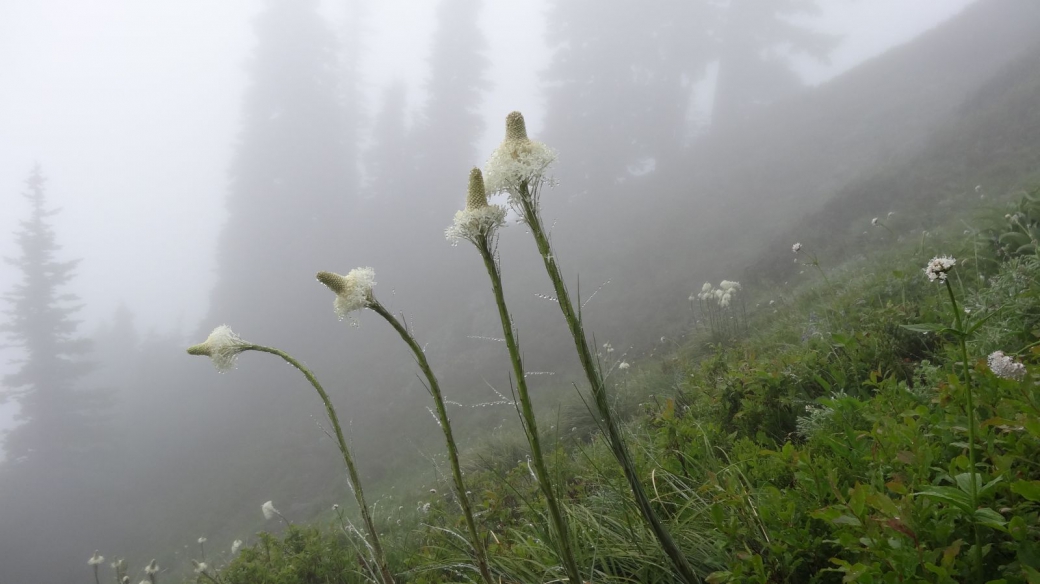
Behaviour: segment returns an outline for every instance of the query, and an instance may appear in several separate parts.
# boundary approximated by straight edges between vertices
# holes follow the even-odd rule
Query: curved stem
[[[328,417],[333,427],[353,488],[354,495],[361,512],[363,521],[371,539],[371,546],[383,580],[385,584],[393,584],[395,580],[387,564],[371,514],[365,500],[359,476],[352,456],[343,434],[342,429],[335,410],[328,395],[312,372],[306,367],[290,355],[278,349],[259,345],[250,345],[243,350],[250,350],[272,354],[278,356],[301,372],[316,390],[324,403]]]
[[[681,580],[687,584],[693,584],[699,580],[694,570],[652,507],[620,430],[612,416],[604,382],[591,351],[581,323],[580,311],[576,311],[572,303],[530,190],[525,183],[521,189],[520,204],[522,208],[522,215],[530,228],[546,270],[553,284],[560,308],[571,332],[579,360],[585,372],[593,394],[594,402],[605,426],[609,445],[613,454],[620,464],[634,496],[637,507],[657,538],[664,552],[668,555]]]
[[[495,584],[489,569],[486,549],[479,533],[464,483],[456,443],[453,436],[443,396],[438,382],[421,348],[407,328],[382,305],[373,298],[368,307],[378,314],[392,326],[412,351],[419,366],[427,380],[429,390],[435,401],[438,419],[446,440],[453,478],[460,505],[463,511],[474,549],[474,556],[482,578],[488,584]]]
[[[961,351],[967,405],[970,487],[970,494],[973,512],[978,506],[978,485],[976,459],[976,433],[975,412],[973,400],[973,391],[966,344],[965,331],[962,325],[961,313],[948,277],[944,281],[951,303],[954,314],[958,340]],[[981,570],[982,564],[982,554],[980,533],[978,524],[973,515],[971,519],[973,525],[975,544],[975,570]]]
[[[543,455],[535,416],[527,385],[516,336],[505,300],[500,271],[492,253],[490,242],[486,236],[480,236],[474,242],[483,260],[491,281],[503,331],[516,381],[524,427],[531,447],[534,473],[541,491],[545,497],[550,517],[556,532],[560,558],[568,577],[573,584],[579,584],[583,582],[574,557],[571,539],[566,518],[561,509]]]

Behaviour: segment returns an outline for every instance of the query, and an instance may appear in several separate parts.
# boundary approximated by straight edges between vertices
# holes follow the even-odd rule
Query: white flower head
[[[208,541],[206,537],[204,536],[200,537],[199,537],[197,541],[199,544],[203,544]]]
[[[701,290],[703,292],[709,292],[711,291],[713,287],[711,283],[709,282],[705,282],[702,287]]]
[[[798,253],[802,248],[803,247],[801,243],[800,242],[792,245],[792,252],[794,253]]]
[[[520,112],[514,111],[506,117],[506,138],[492,154],[485,166],[485,178],[488,193],[508,192],[511,206],[517,207],[522,191],[525,187],[532,198],[536,197],[540,186],[546,181],[545,172],[556,158],[556,153],[543,144],[529,139],[527,135],[525,120]]]
[[[879,226],[880,222],[879,218],[878,217],[874,217],[871,221],[872,226]]]
[[[103,563],[104,557],[100,555],[96,549],[94,553],[88,560],[88,565],[97,566]]]
[[[940,256],[932,259],[923,270],[930,281],[934,281],[945,282],[947,278],[948,273],[956,263],[955,258],[944,256]]]
[[[248,349],[252,345],[239,337],[228,325],[220,325],[214,329],[203,343],[188,347],[187,352],[192,355],[198,355],[210,357],[218,371],[224,372],[233,368],[238,355]]]
[[[626,370],[630,368],[630,364],[625,361],[623,361],[618,364],[618,369],[621,370]]]
[[[240,539],[235,539],[231,547],[231,555],[237,554],[244,542]]]
[[[262,506],[262,511],[264,516],[267,521],[273,519],[276,515],[280,515],[276,508],[274,506],[272,501],[266,501]]]
[[[340,319],[344,319],[354,311],[358,311],[369,306],[373,300],[373,288],[376,283],[374,279],[374,270],[370,267],[360,267],[352,270],[345,276],[330,272],[318,272],[317,279],[335,293],[334,308]]]
[[[1005,379],[1020,381],[1024,378],[1027,372],[1025,366],[1003,352],[998,350],[988,356],[987,362],[990,369],[996,376]]]
[[[155,559],[153,559],[145,568],[144,570],[147,575],[153,575],[159,572],[159,568]]]
[[[733,281],[723,280],[720,284],[720,288],[725,291],[728,292],[736,290],[740,290],[741,287],[739,282]]]
[[[457,244],[459,240],[465,239],[479,245],[480,238],[491,238],[497,229],[505,225],[506,209],[498,205],[489,205],[487,201],[487,194],[482,173],[479,168],[473,168],[470,174],[466,205],[465,209],[456,213],[453,224],[445,230],[446,237],[453,246]]]
[[[208,565],[204,562],[200,562],[193,560],[195,566],[194,571],[196,574],[200,574],[204,573],[208,569]]]

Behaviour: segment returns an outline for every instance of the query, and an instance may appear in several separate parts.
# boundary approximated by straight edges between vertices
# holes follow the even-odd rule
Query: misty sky
[[[123,302],[132,309],[142,330],[192,332],[198,327],[213,278],[215,242],[224,214],[227,169],[240,120],[239,109],[245,81],[243,65],[253,45],[251,22],[263,4],[260,0],[145,2],[138,0],[2,0],[0,8],[0,256],[17,255],[12,233],[27,210],[21,197],[22,182],[37,160],[50,178],[48,192],[51,204],[64,209],[54,222],[67,258],[83,258],[73,290],[85,301],[83,333],[89,333]],[[539,134],[542,106],[537,77],[552,57],[541,41],[546,0],[488,3],[482,18],[495,69],[483,109],[489,130],[481,149],[488,152],[500,138],[502,116],[514,108],[526,112],[533,135]],[[971,0],[822,0],[823,14],[804,19],[816,28],[843,36],[829,63],[799,62],[799,70],[809,83],[818,83],[894,45],[906,41],[962,9]],[[362,86],[372,112],[381,88],[397,78],[408,82],[412,107],[420,105],[435,2],[387,0],[368,6],[362,40]],[[326,12],[339,31],[348,32],[346,2],[327,2]],[[6,264],[0,266],[0,289],[7,291],[19,275]]]

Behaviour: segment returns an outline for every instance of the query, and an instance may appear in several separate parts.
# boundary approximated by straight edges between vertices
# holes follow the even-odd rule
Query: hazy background
[[[259,504],[271,498],[297,521],[312,518],[346,492],[334,447],[316,427],[322,408],[285,366],[250,354],[227,376],[182,351],[225,321],[251,341],[283,347],[316,368],[348,421],[360,464],[377,493],[418,487],[439,454],[439,438],[409,356],[382,323],[362,316],[359,330],[335,321],[330,294],[312,280],[315,271],[375,266],[380,299],[405,314],[453,400],[464,447],[517,423],[509,408],[472,407],[497,398],[486,386],[509,387],[500,344],[479,340],[499,330],[483,269],[472,250],[449,247],[442,232],[463,202],[467,170],[482,163],[501,138],[506,113],[523,110],[531,135],[559,149],[558,187],[544,197],[562,263],[585,297],[602,285],[586,315],[593,331],[637,358],[685,329],[681,311],[690,290],[724,277],[753,283],[747,267],[801,219],[890,165],[927,153],[968,104],[987,103],[982,88],[1035,47],[1040,7],[1029,0],[785,0],[776,19],[754,2],[561,2],[248,1],[155,3],[5,0],[0,9],[0,256],[20,256],[16,233],[30,209],[20,193],[35,162],[43,168],[60,259],[82,259],[67,290],[80,298],[78,337],[91,340],[93,369],[73,389],[96,405],[89,416],[100,437],[72,459],[6,461],[0,493],[0,581],[55,581],[83,571],[91,551],[184,563],[183,545],[201,534],[222,541],[260,530]],[[549,409],[568,389],[574,365],[562,350],[570,342],[552,305],[536,298],[549,289],[522,227],[510,227],[501,238],[504,277],[530,370],[554,373],[531,379],[536,398]],[[765,67],[776,81],[738,91],[719,83],[735,55]],[[1,264],[0,291],[7,292],[22,278],[17,266]],[[789,267],[772,260],[753,277],[790,278]],[[0,428],[15,429],[16,402],[0,403]],[[18,349],[4,349],[0,375],[18,371]],[[895,195],[859,212],[884,214],[901,203]],[[40,572],[42,548],[60,559]],[[757,46],[739,45],[748,30]],[[717,94],[742,97],[716,105]],[[949,188],[968,191],[968,177]],[[757,7],[738,19],[735,8]]]

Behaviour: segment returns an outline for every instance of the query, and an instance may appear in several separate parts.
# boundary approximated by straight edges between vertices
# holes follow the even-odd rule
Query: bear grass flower
[[[1007,355],[1002,351],[998,350],[989,355],[987,359],[987,363],[991,371],[998,377],[1004,379],[1019,381],[1025,378],[1026,372],[1026,368],[1023,364],[1016,361],[1012,357]]]
[[[159,568],[155,559],[153,559],[145,568],[144,570],[147,575],[154,575],[159,572]]]
[[[96,549],[94,553],[89,559],[87,563],[91,566],[97,566],[103,563],[105,557],[100,555]]]
[[[487,193],[482,173],[479,168],[473,168],[470,173],[465,210],[458,211],[455,215],[453,224],[445,230],[446,237],[453,245],[457,245],[458,241],[463,239],[478,244],[479,238],[490,238],[497,229],[505,224],[506,209],[498,205],[489,205],[487,199]]]
[[[218,371],[224,372],[233,368],[238,354],[242,353],[253,345],[241,339],[228,325],[220,325],[214,329],[203,343],[192,346],[187,349],[188,354],[210,357]]]
[[[237,554],[244,542],[240,539],[235,539],[231,547],[231,555]]]
[[[508,192],[510,204],[516,207],[523,187],[527,187],[531,196],[535,196],[538,189],[546,179],[544,173],[556,158],[555,152],[546,145],[529,139],[527,134],[525,121],[521,112],[513,111],[506,117],[506,138],[492,154],[485,166],[485,178],[488,193]]]
[[[317,279],[335,293],[334,308],[341,321],[351,313],[367,307],[372,303],[372,291],[375,284],[373,267],[360,267],[352,270],[345,276],[330,272],[318,272]]]
[[[932,259],[923,270],[930,281],[935,282],[935,281],[944,282],[946,281],[948,273],[956,263],[956,259],[948,256],[939,256]]]
[[[262,506],[262,511],[264,516],[266,520],[270,520],[281,514],[277,510],[273,505],[273,501],[266,501]]]

